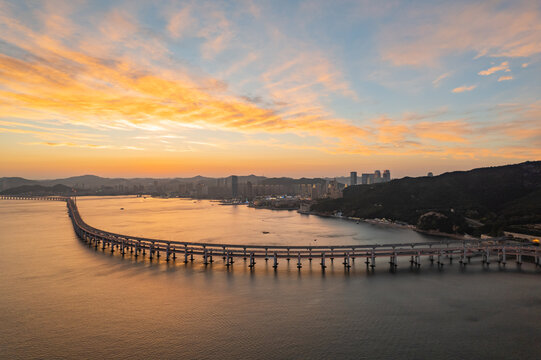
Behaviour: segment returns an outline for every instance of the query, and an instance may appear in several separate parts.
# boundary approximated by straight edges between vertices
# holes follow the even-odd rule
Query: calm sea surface
[[[372,274],[360,259],[347,274],[338,260],[322,274],[317,261],[307,262],[299,272],[293,262],[281,261],[277,273],[261,259],[252,273],[241,259],[228,270],[220,259],[206,268],[198,257],[194,263],[152,261],[94,250],[75,237],[64,203],[39,201],[0,201],[0,359],[57,358],[146,359],[150,358],[183,359],[301,359],[324,358],[357,359],[502,359],[539,358],[541,351],[541,271],[526,263],[519,270],[511,260],[504,271],[494,262],[487,270],[476,259],[464,270],[455,263],[440,271],[425,260],[420,270],[410,270],[408,262],[400,263],[397,273],[391,273],[382,259]],[[284,212],[251,209],[244,206],[224,206],[208,201],[116,197],[77,199],[81,214],[88,224],[114,232],[182,241],[285,244],[380,243],[440,240],[406,230]]]

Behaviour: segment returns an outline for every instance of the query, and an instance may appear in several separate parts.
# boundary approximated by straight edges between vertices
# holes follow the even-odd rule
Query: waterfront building
[[[391,178],[390,171],[388,170],[384,170],[383,175],[383,182],[387,182],[391,180]]]

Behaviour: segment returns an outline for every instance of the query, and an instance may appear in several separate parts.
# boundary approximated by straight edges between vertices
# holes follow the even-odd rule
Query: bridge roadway
[[[504,266],[511,257],[520,265],[524,256],[532,258],[537,266],[541,266],[541,252],[538,246],[510,242],[505,238],[495,238],[488,240],[448,240],[437,242],[430,242],[391,244],[353,245],[325,245],[311,246],[223,244],[175,241],[155,239],[118,234],[95,228],[85,223],[81,217],[75,202],[72,198],[64,197],[0,196],[0,199],[15,200],[47,200],[66,201],[69,214],[75,231],[79,238],[97,248],[107,249],[112,253],[117,251],[124,255],[128,252],[136,257],[149,255],[149,260],[164,255],[167,262],[182,255],[185,263],[193,261],[195,255],[201,256],[205,265],[212,263],[215,257],[222,257],[227,267],[232,266],[237,258],[249,259],[249,267],[254,268],[258,259],[272,260],[274,269],[278,267],[279,259],[296,260],[298,269],[302,268],[302,260],[318,260],[322,269],[326,268],[327,259],[332,261],[336,258],[343,259],[342,265],[349,270],[356,257],[364,258],[367,267],[375,268],[377,258],[388,258],[391,269],[398,267],[398,257],[408,257],[411,266],[420,267],[422,256],[442,268],[444,261],[458,260],[461,266],[466,266],[473,257],[481,257],[483,264],[489,265],[493,260]]]

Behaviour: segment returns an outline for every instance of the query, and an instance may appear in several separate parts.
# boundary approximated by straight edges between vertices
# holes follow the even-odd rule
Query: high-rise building
[[[391,180],[390,171],[388,170],[384,170],[383,175],[383,182],[387,182]]]
[[[350,186],[353,185],[357,185],[357,172],[350,172]]]
[[[374,183],[377,183],[381,182],[382,178],[381,179],[381,174],[380,170],[375,170],[374,175]]]
[[[361,176],[361,184],[365,185],[370,184],[372,183],[371,178],[373,179],[374,175],[375,174],[363,173]]]
[[[234,175],[232,175],[231,178],[232,192],[232,196],[233,198],[237,198],[238,196],[238,176]]]

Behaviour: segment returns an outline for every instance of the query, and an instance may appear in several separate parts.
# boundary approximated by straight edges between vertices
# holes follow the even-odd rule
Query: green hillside
[[[477,234],[486,232],[494,235],[511,226],[515,231],[523,225],[541,223],[541,161],[537,161],[505,166],[475,169],[470,171],[446,173],[436,177],[404,178],[381,184],[352,186],[345,189],[343,199],[323,200],[313,206],[312,210],[321,213],[330,213],[341,210],[343,215],[364,218],[386,218],[420,226],[435,227],[439,230],[447,230],[451,228],[457,232],[465,232]],[[428,212],[434,212],[445,216],[444,224],[434,225],[435,218],[420,217]],[[484,226],[471,225],[480,221]]]

